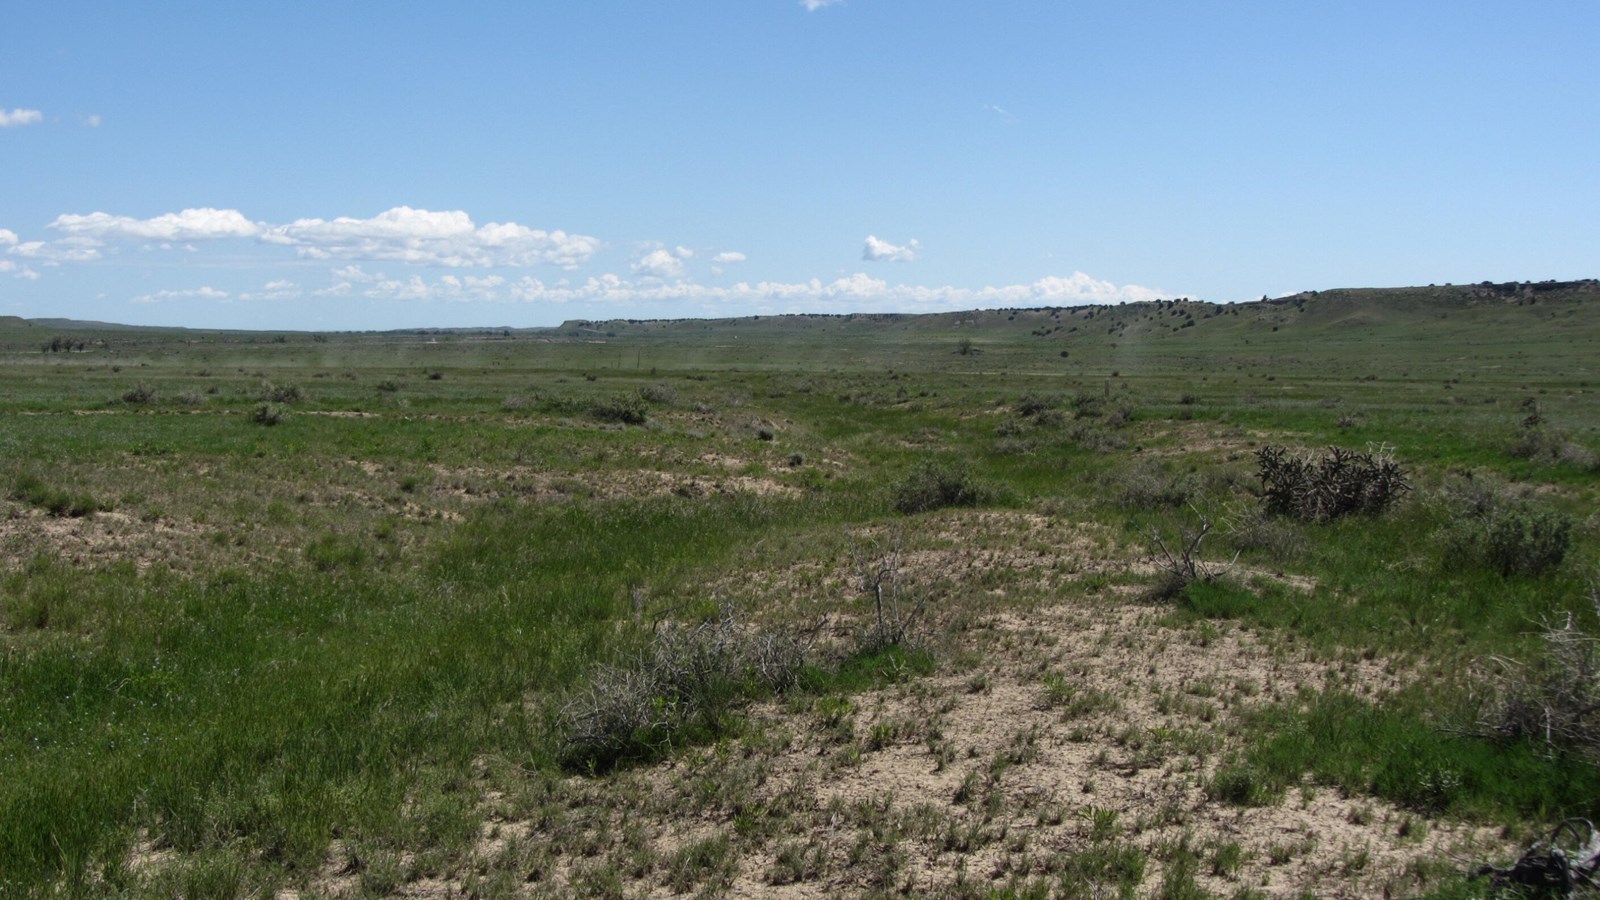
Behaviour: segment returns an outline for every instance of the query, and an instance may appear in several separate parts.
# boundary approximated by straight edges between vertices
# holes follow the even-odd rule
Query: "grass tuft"
[[[97,512],[113,510],[115,504],[97,498],[87,493],[76,493],[48,485],[32,473],[21,472],[13,477],[11,497],[43,510],[50,516],[65,518],[80,518],[90,516]]]

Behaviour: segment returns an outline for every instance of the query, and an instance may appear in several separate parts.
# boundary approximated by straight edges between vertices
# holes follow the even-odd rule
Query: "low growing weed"
[[[1509,821],[1520,818],[1555,821],[1572,816],[1600,816],[1600,767],[1569,753],[1550,754],[1526,741],[1494,741],[1453,732],[1423,713],[1430,705],[1420,696],[1377,705],[1344,692],[1328,691],[1315,696],[1305,708],[1273,707],[1256,714],[1249,727],[1258,736],[1242,756],[1220,770],[1207,787],[1214,799],[1249,805],[1273,802],[1305,775],[1352,792],[1372,794],[1426,815],[1449,814]]]
[[[89,516],[97,512],[108,511],[114,508],[114,504],[97,498],[87,493],[76,493],[50,486],[30,472],[20,472],[13,477],[11,494],[12,498],[43,510],[49,515],[55,517],[78,518]]]

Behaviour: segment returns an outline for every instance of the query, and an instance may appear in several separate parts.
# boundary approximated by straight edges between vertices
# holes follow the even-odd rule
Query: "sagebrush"
[[[978,481],[965,462],[926,462],[914,468],[895,488],[894,505],[899,512],[913,514],[948,507],[976,506],[987,501],[992,492]]]
[[[808,648],[798,636],[782,631],[756,629],[739,624],[727,609],[717,619],[694,625],[670,624],[662,626],[634,659],[597,668],[584,687],[572,694],[559,712],[563,761],[574,768],[603,769],[631,759],[644,759],[669,747],[680,735],[695,728],[716,727],[719,718],[735,704],[748,697],[787,690],[798,683]]]

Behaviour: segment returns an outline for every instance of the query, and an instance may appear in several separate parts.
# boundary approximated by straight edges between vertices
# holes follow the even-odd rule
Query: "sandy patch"
[[[109,511],[78,518],[49,516],[40,510],[14,507],[0,522],[0,566],[13,569],[20,568],[36,555],[43,554],[72,565],[96,567],[120,561],[132,562],[141,571],[159,563],[182,568],[194,541],[207,533],[205,527],[164,518],[148,521],[120,512]]]
[[[1442,860],[1461,864],[1509,852],[1495,830],[1419,816],[1377,800],[1306,784],[1273,806],[1245,808],[1212,801],[1204,786],[1236,746],[1233,729],[1243,713],[1314,688],[1335,687],[1378,699],[1402,686],[1407,675],[1381,659],[1329,663],[1297,657],[1232,622],[1168,627],[1162,607],[1068,600],[1051,606],[1005,610],[974,620],[959,641],[975,664],[966,671],[908,680],[841,700],[816,701],[806,710],[775,703],[753,711],[752,740],[691,750],[658,767],[595,781],[575,779],[565,806],[583,819],[560,825],[589,837],[633,826],[651,861],[622,882],[628,896],[671,896],[671,864],[683,848],[720,836],[735,848],[730,868],[693,887],[715,896],[854,896],[873,891],[941,894],[962,882],[985,889],[1060,877],[1063,861],[1101,848],[1126,847],[1147,861],[1140,894],[1154,891],[1170,867],[1189,854],[1197,883],[1223,897],[1249,887],[1267,896],[1361,897],[1419,891],[1418,864]],[[601,841],[548,865],[541,890],[562,894],[623,857],[613,842]],[[512,815],[519,836],[537,842],[541,826]],[[504,854],[505,846],[484,838],[475,857]],[[546,837],[559,855],[559,834]]]

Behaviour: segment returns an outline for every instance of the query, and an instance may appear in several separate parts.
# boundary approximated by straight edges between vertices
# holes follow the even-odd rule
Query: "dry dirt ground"
[[[178,478],[130,463],[131,481],[158,484],[154,490],[171,504],[158,512],[145,502],[77,517],[55,516],[11,498],[0,497],[0,571],[20,569],[37,556],[83,568],[102,568],[128,562],[141,571],[158,565],[181,571],[201,571],[223,559],[227,564],[273,568],[300,558],[308,533],[349,532],[360,538],[388,520],[391,539],[409,548],[420,545],[425,531],[440,524],[460,522],[478,506],[506,497],[541,503],[567,502],[577,498],[609,499],[669,495],[696,497],[723,494],[794,497],[802,491],[744,460],[710,454],[695,460],[669,460],[672,469],[631,467],[563,475],[520,465],[498,469],[436,465],[424,467],[387,466],[363,460],[332,460],[304,478],[314,486],[270,485],[239,471],[216,471],[203,467]],[[96,493],[115,496],[108,487]]]
[[[643,896],[815,897],[883,894],[985,896],[995,888],[1046,888],[1066,896],[1156,896],[1185,881],[1219,896],[1407,897],[1510,849],[1495,830],[1418,816],[1373,799],[1307,783],[1274,806],[1240,807],[1210,799],[1203,786],[1241,742],[1240,717],[1253,708],[1329,685],[1379,699],[1406,683],[1407,670],[1380,658],[1333,662],[1308,658],[1284,642],[1231,623],[1180,623],[1106,576],[1149,571],[1150,561],[1113,546],[1103,532],[1039,515],[985,512],[931,519],[923,532],[906,538],[899,562],[908,583],[935,584],[963,610],[926,626],[939,635],[940,675],[892,677],[884,687],[851,696],[792,699],[752,709],[743,736],[679,752],[658,765],[597,778],[529,775],[488,759],[481,766],[484,822],[475,848],[464,863],[441,865],[401,853],[374,860],[336,843],[309,896]],[[808,610],[804,595],[837,596],[854,578],[848,552],[840,562],[812,562],[736,576],[754,596],[784,595]],[[865,624],[840,615],[832,630],[842,636]]]

